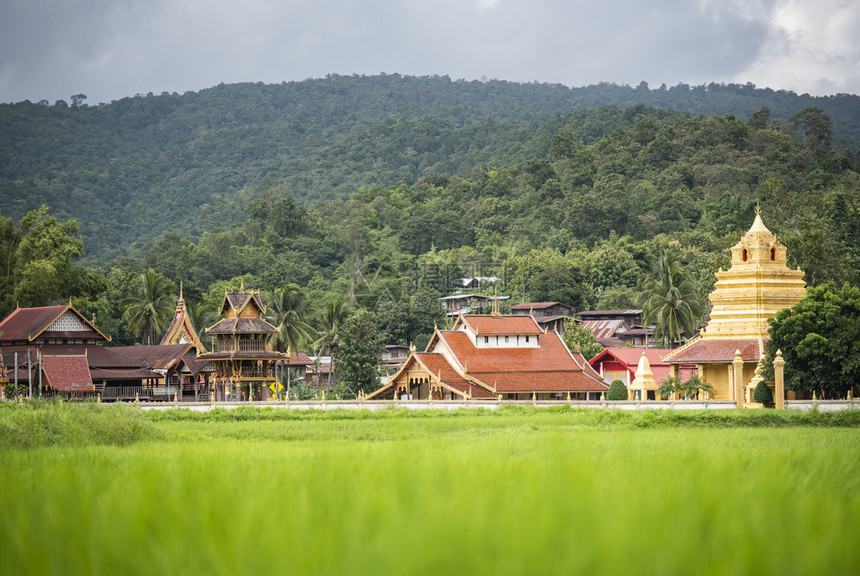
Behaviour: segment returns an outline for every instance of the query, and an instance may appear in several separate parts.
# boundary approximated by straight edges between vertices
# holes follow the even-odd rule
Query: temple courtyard
[[[498,410],[417,411],[265,410],[248,407],[199,413],[188,410],[142,411],[134,406],[67,405],[0,408],[0,569],[7,574],[545,574],[549,573],[760,574],[849,574],[860,564],[856,535],[860,526],[858,410],[833,413],[786,411],[623,411],[505,406]]]

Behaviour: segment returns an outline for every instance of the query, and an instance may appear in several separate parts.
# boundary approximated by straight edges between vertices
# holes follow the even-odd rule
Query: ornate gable
[[[197,349],[198,354],[202,354],[207,352],[188,315],[181,289],[180,295],[172,322],[165,333],[160,343],[161,345],[172,344],[179,344],[192,343]]]

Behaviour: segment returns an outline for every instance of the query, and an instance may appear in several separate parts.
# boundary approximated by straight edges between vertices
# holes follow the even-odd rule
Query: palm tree
[[[167,321],[172,317],[174,310],[172,294],[174,287],[169,280],[149,267],[139,276],[136,291],[134,295],[124,299],[120,304],[125,308],[123,318],[132,334],[137,337],[143,334],[143,345],[157,345],[159,335],[165,327]]]
[[[667,400],[675,392],[679,390],[680,378],[671,376],[668,376],[660,381],[660,385],[657,389],[657,392],[663,400]]]
[[[713,392],[713,386],[709,383],[703,381],[702,377],[698,374],[693,374],[687,381],[680,385],[679,390],[685,399],[698,399],[700,390],[709,394]]]
[[[214,309],[204,303],[186,304],[186,310],[190,321],[194,329],[201,338],[205,337],[205,329],[213,325],[218,320],[218,315]]]
[[[317,340],[313,343],[313,348],[316,352],[319,355],[325,352],[331,353],[337,346],[339,339],[341,328],[350,314],[346,305],[337,298],[328,304],[319,318],[320,329],[318,330],[319,336]]]
[[[349,316],[349,311],[346,305],[338,299],[333,300],[335,301],[330,302],[321,315],[319,319],[320,327],[318,331],[319,337],[312,345],[318,357],[324,353],[333,354],[339,342],[341,329]],[[334,362],[334,357],[332,354],[331,368],[332,385],[336,376]]]
[[[309,344],[313,341],[314,332],[308,322],[311,314],[306,295],[298,285],[291,283],[269,294],[266,319],[279,330],[271,336],[268,343],[275,350],[290,353]]]
[[[687,271],[681,258],[675,253],[661,252],[656,260],[652,275],[640,284],[640,294],[637,301],[643,310],[643,320],[646,325],[656,322],[655,339],[662,340],[667,348],[673,343],[680,341],[682,332],[689,336],[693,335],[705,310],[705,300],[699,292],[696,283]]]

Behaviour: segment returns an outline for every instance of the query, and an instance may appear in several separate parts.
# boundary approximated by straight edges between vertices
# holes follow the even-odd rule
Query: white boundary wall
[[[226,402],[206,403],[196,402],[166,403],[150,402],[138,404],[145,410],[164,410],[182,408],[194,411],[206,412],[215,408],[230,409],[246,406],[265,408],[301,410],[368,410],[373,411],[397,408],[403,408],[413,410],[449,410],[481,408],[494,410],[504,405],[511,405],[545,407],[568,405],[574,408],[590,408],[634,411],[639,410],[669,409],[678,410],[700,410],[711,409],[722,410],[735,408],[735,403],[731,401],[560,401],[497,401],[489,400],[443,401],[412,400],[408,401],[353,401],[336,400],[332,401],[302,401],[280,402],[271,401],[234,403]]]

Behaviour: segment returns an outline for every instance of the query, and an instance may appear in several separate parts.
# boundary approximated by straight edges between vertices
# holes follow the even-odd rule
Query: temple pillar
[[[775,390],[774,397],[776,409],[785,409],[784,371],[784,367],[785,361],[782,356],[781,350],[777,350],[776,355],[773,361],[775,382]]]
[[[736,406],[738,409],[743,408],[744,402],[743,379],[742,375],[743,373],[743,365],[744,363],[739,350],[736,350],[734,359],[732,363],[734,378],[734,386]]]
[[[736,401],[735,392],[734,377],[733,364],[727,364],[727,373],[728,390],[729,400]]]

